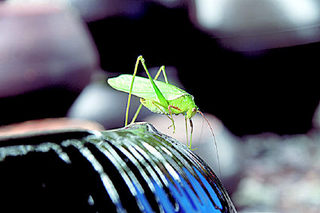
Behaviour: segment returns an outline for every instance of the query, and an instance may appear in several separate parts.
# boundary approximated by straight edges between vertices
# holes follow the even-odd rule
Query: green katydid
[[[196,105],[194,101],[194,97],[185,91],[173,85],[169,84],[167,78],[164,66],[161,66],[153,80],[147,68],[143,57],[139,56],[136,62],[133,75],[123,74],[117,77],[111,78],[108,79],[108,84],[115,89],[124,92],[129,93],[126,110],[125,125],[126,127],[128,124],[129,108],[132,94],[140,98],[141,103],[136,112],[130,124],[135,121],[143,105],[151,111],[155,113],[165,114],[170,119],[172,123],[169,127],[173,126],[173,132],[175,132],[175,125],[173,115],[183,114],[185,117],[185,121],[187,142],[187,146],[192,150],[192,142],[193,124],[191,119],[198,111],[209,125],[211,132],[214,138],[213,130],[208,120],[204,116],[203,114]],[[136,75],[140,61],[148,77],[147,78],[136,76]],[[188,141],[188,129],[187,120],[189,120],[191,129],[190,136],[190,141]],[[157,79],[162,71],[165,81],[166,82],[158,81]],[[216,142],[215,145],[217,149]]]

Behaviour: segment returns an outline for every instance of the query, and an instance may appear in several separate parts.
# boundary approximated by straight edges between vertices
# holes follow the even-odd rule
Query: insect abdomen
[[[140,102],[147,108],[151,111],[155,113],[164,114],[169,114],[167,110],[163,107],[156,103],[152,100],[140,98]]]

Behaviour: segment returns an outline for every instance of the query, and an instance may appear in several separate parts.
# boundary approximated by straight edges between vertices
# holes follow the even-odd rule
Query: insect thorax
[[[173,100],[169,100],[169,104],[177,107],[182,111],[178,111],[180,112],[175,114],[187,114],[187,117],[190,118],[195,114],[192,113],[193,109],[198,109],[198,108],[195,103],[194,100],[193,96],[189,94],[185,94],[185,95],[179,97]]]

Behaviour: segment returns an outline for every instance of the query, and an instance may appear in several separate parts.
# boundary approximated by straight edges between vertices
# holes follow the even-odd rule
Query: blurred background
[[[0,3],[0,132],[20,122],[51,118],[63,118],[94,122],[98,126],[107,129],[123,127],[127,94],[115,91],[106,84],[106,79],[124,73],[132,74],[137,56],[142,53],[151,72],[155,73],[161,65],[166,65],[169,82],[184,89],[195,97],[196,103],[212,125],[218,147],[216,152],[213,138],[206,123],[199,114],[194,119],[194,146],[198,148],[196,152],[213,168],[230,194],[239,212],[317,212],[320,207],[320,98],[318,78],[320,42],[320,0],[241,0],[68,0],[7,0]],[[184,116],[176,116],[176,133],[172,136],[172,129],[167,129],[171,121],[165,116],[155,115],[144,108],[137,120],[150,122],[160,131],[170,135],[182,142],[186,142]],[[139,103],[136,99],[132,105],[132,116]],[[139,75],[145,76],[141,68]],[[217,163],[219,158],[221,173]]]

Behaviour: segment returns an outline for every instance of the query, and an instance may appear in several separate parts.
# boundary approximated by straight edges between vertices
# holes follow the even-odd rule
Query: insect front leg
[[[131,122],[129,123],[132,124],[135,122],[135,121],[142,107],[142,106],[141,102],[137,110],[136,111],[136,112]]]
[[[188,133],[188,126],[187,121],[188,119],[186,113],[185,116],[185,121],[186,135],[187,145],[189,148],[189,144]]]
[[[192,142],[193,128],[193,123],[191,119],[189,119],[191,131],[190,132],[190,138],[189,147],[188,145],[189,149],[194,150],[196,150],[196,148],[194,149],[190,148],[192,147]]]
[[[186,114],[185,115],[185,123],[186,133],[187,145],[189,149],[193,151],[197,149],[198,148],[190,148],[192,147],[192,143],[193,127],[193,123],[191,119],[189,119],[190,127],[191,128],[190,135],[190,140],[189,142],[188,133],[188,127],[187,122],[188,118]]]

